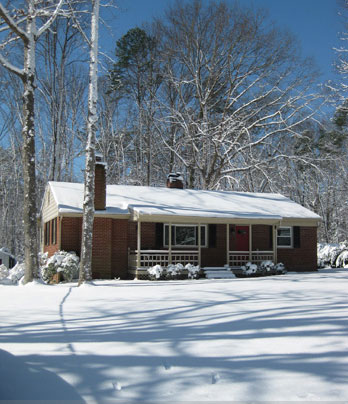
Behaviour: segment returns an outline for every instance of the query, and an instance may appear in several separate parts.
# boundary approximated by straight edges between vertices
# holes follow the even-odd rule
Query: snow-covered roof
[[[118,185],[107,185],[106,211],[97,211],[97,215],[132,215],[139,217],[155,218],[169,216],[174,216],[193,218],[201,217],[223,219],[248,219],[267,220],[300,219],[321,220],[318,215],[280,194],[262,193],[252,193],[182,189],[171,189],[164,187],[153,187]],[[50,186],[60,214],[69,213],[82,213],[83,189],[83,184],[76,183],[50,182]]]

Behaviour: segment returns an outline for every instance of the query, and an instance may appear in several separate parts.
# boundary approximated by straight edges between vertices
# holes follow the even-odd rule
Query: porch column
[[[249,225],[249,261],[252,262],[252,247],[253,249],[252,242],[252,225]]]
[[[273,228],[273,253],[274,257],[273,257],[275,265],[276,263],[277,265],[277,225],[274,225]]]
[[[201,225],[202,224],[198,223],[198,265],[201,269]]]
[[[229,267],[230,264],[229,259],[229,251],[230,239],[229,240],[230,231],[229,233],[230,224],[226,224],[226,263]]]
[[[169,233],[168,236],[168,265],[171,265],[172,263],[172,224],[170,221],[168,228]]]
[[[141,266],[141,224],[140,219],[137,224],[137,268],[140,268]]]

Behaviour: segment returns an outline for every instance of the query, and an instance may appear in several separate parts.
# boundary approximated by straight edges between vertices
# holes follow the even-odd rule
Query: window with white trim
[[[172,247],[198,247],[198,225],[181,225],[176,224],[171,226],[172,230]],[[201,225],[201,247],[206,247],[207,243],[207,225]],[[164,228],[164,246],[169,246],[169,225],[165,223]]]
[[[277,230],[277,246],[280,247],[293,247],[293,246],[292,239],[293,241],[292,232],[292,227],[279,227]]]

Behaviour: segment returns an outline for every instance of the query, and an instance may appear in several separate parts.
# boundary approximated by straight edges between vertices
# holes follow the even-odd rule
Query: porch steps
[[[228,279],[235,278],[235,276],[232,271],[230,267],[204,267],[203,270],[206,278],[209,279]]]

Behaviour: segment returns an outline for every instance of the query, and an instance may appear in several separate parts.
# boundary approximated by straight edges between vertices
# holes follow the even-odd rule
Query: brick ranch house
[[[171,263],[193,264],[201,267],[224,266],[239,267],[249,261],[256,263],[266,260],[284,263],[288,270],[303,271],[312,271],[317,269],[317,227],[321,217],[302,206],[279,194],[230,192],[184,189],[180,175],[173,174],[168,176],[167,187],[154,187],[115,185],[106,185],[104,163],[96,161],[95,214],[93,239],[92,270],[94,278],[119,278],[139,277],[146,272],[146,268],[159,264],[165,267]],[[41,240],[42,250],[50,255],[60,250],[75,251],[79,256],[81,246],[83,183],[48,182],[41,209],[41,219],[42,223]]]

